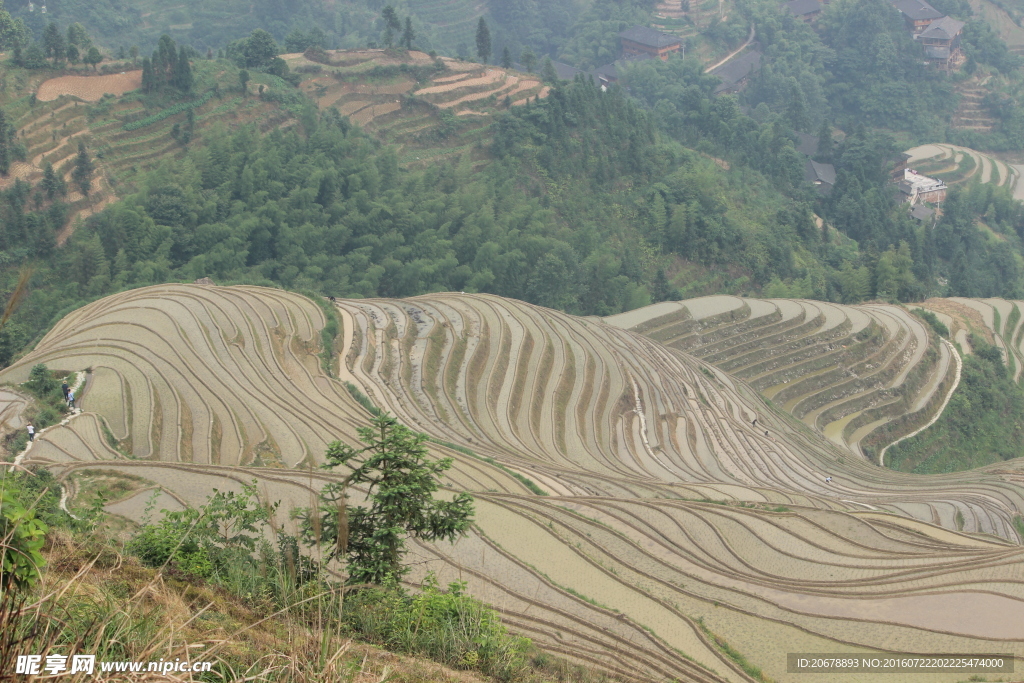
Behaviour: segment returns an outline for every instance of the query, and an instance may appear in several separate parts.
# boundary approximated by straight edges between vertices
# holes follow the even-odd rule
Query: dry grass
[[[95,654],[98,661],[172,661],[213,662],[213,676],[188,672],[161,675],[146,673],[131,676],[131,681],[175,681],[222,680],[300,683],[328,682],[363,683],[406,682],[478,683],[485,679],[418,658],[400,656],[340,635],[329,620],[301,619],[285,610],[269,614],[216,586],[141,566],[135,558],[121,554],[97,538],[77,540],[59,529],[49,534],[46,555],[48,567],[38,588],[30,595],[15,596],[11,591],[0,596],[0,620],[4,634],[23,636],[21,642],[0,639],[0,682],[15,681],[13,661],[21,654]],[[72,683],[125,680],[125,675],[98,671],[94,676],[80,674],[61,676]],[[332,600],[332,595],[312,598]]]
[[[122,73],[98,76],[64,76],[47,80],[40,85],[36,94],[37,99],[44,102],[51,101],[65,95],[77,97],[85,101],[92,102],[98,101],[107,93],[119,96],[127,92],[141,87],[142,70],[136,70]]]

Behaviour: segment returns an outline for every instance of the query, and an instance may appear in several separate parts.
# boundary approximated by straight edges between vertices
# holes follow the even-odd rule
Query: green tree
[[[536,56],[529,48],[525,48],[520,55],[520,61],[528,72],[532,72],[536,63]]]
[[[451,500],[436,500],[433,494],[438,490],[440,476],[452,466],[451,458],[431,460],[424,443],[427,436],[414,433],[391,416],[383,414],[376,417],[370,426],[358,429],[364,448],[356,449],[336,441],[328,446],[324,468],[349,467],[353,469],[343,482],[328,484],[321,494],[320,510],[303,512],[303,534],[308,543],[330,546],[330,557],[348,556],[349,584],[381,584],[391,578],[397,579],[409,570],[401,565],[406,552],[405,539],[406,535],[427,541],[447,540],[452,541],[465,534],[473,515],[472,497],[465,493],[455,494]],[[367,484],[367,506],[347,506],[346,488],[349,484]]]
[[[393,46],[394,32],[400,30],[401,24],[396,12],[390,4],[383,8],[381,17],[384,22],[384,40],[385,44],[389,49]]]
[[[140,53],[138,45],[134,45],[129,49],[129,53],[133,62],[133,64],[136,63],[138,57]]]
[[[55,65],[60,61],[64,61],[66,54],[66,45],[64,37],[55,23],[50,22],[44,30],[43,39],[43,46],[46,57],[52,58]]]
[[[819,130],[818,137],[818,142],[816,159],[820,162],[825,163],[832,163],[835,152],[835,144],[832,135],[831,125],[827,121],[823,121]]]
[[[44,174],[41,184],[49,200],[53,200],[59,195],[63,196],[66,192],[66,185],[63,179],[55,171],[51,163],[46,161],[43,168]]]
[[[239,71],[238,76],[241,89],[243,94],[247,96],[248,92],[247,88],[247,84],[250,78],[250,75],[248,71],[243,69]]]
[[[91,47],[83,61],[87,64],[92,65],[95,71],[98,65],[103,59],[102,55],[96,47]]]
[[[546,56],[542,70],[542,79],[546,82],[552,84],[556,84],[559,80],[552,61],[549,57]]]
[[[512,60],[510,51],[507,46],[503,48],[501,62],[501,66],[506,69],[512,68]]]
[[[476,35],[476,44],[477,54],[482,63],[487,63],[491,55],[492,49],[490,31],[483,17],[480,17],[477,28]]]
[[[8,121],[4,111],[0,108],[0,174],[5,175],[8,173],[14,150],[13,149],[15,132],[14,128]]]
[[[412,50],[412,44],[415,39],[415,33],[412,24],[411,17],[406,17],[404,30],[401,42],[406,48],[408,50]]]
[[[191,92],[193,85],[193,76],[191,66],[185,49],[179,51],[177,64],[174,73],[175,84],[178,89],[185,93]]]
[[[12,48],[19,49],[25,44],[27,36],[27,30],[24,23],[21,19],[13,19],[10,14],[4,7],[3,0],[0,0],[0,50],[7,50]]]
[[[76,22],[69,26],[67,32],[67,44],[75,46],[82,50],[87,52],[88,48],[92,46],[92,42],[86,30],[81,24]]]
[[[79,142],[78,149],[72,174],[73,181],[77,184],[83,195],[88,196],[90,190],[92,175],[94,170],[94,166],[83,142]]]
[[[245,65],[249,67],[261,67],[270,63],[279,53],[278,45],[271,34],[262,29],[255,29],[245,41],[244,50]]]
[[[142,71],[142,90],[147,93],[153,92],[156,86],[156,81],[151,60],[147,57],[143,58]]]

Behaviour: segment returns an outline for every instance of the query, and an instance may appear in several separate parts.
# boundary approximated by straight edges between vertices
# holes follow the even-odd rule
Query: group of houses
[[[591,73],[598,85],[606,87],[617,81],[625,67],[633,62],[651,59],[660,59],[665,62],[672,54],[683,55],[684,49],[680,38],[648,27],[635,26],[618,33],[622,48],[622,54],[620,59],[594,69]],[[743,87],[752,73],[760,68],[762,54],[756,50],[751,50],[733,58],[713,69],[710,73],[720,78],[721,82],[715,89],[714,94],[736,93]],[[578,71],[567,65],[555,63],[555,68],[560,78],[571,79]]]
[[[916,40],[922,44],[926,60],[930,64],[943,71],[951,71],[957,69],[965,60],[961,44],[962,33],[965,23],[943,14],[930,5],[926,0],[892,0],[892,4],[902,15],[908,30]],[[822,10],[828,0],[790,0],[782,5],[790,13],[808,23],[812,23]]]

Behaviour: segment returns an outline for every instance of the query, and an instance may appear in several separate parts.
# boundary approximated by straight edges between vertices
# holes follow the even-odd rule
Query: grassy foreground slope
[[[503,610],[507,621],[548,649],[634,680],[724,681],[793,680],[780,653],[802,651],[1012,652],[1024,658],[1019,617],[1024,595],[1019,569],[1023,552],[1014,519],[1024,507],[1024,477],[1018,468],[928,478],[883,470],[853,457],[762,400],[752,388],[684,352],[612,326],[493,296],[440,294],[397,300],[341,301],[333,312],[341,329],[324,354],[322,330],[330,325],[325,310],[302,296],[262,288],[165,285],[113,295],[66,317],[29,355],[0,374],[0,381],[21,382],[39,361],[61,370],[90,369],[79,416],[43,432],[22,460],[53,466],[65,480],[98,469],[134,475],[148,482],[107,507],[128,519],[138,518],[154,490],[165,508],[202,503],[212,488],[235,490],[256,477],[262,496],[288,507],[307,505],[315,488],[344,473],[309,469],[333,438],[355,443],[355,428],[370,416],[343,381],[435,440],[433,450],[457,460],[446,485],[477,496],[477,523],[471,535],[454,545],[417,547],[417,573],[436,569],[441,579],[468,578],[470,591]],[[835,676],[800,674],[799,681],[836,680]],[[928,679],[954,682],[963,677],[951,673]],[[842,680],[872,681],[867,673]]]

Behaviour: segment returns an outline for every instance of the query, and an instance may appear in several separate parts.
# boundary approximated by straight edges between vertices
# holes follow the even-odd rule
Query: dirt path
[[[713,70],[726,63],[745,49],[753,40],[755,36],[755,29],[753,24],[752,24],[746,41],[738,48],[723,59],[717,63],[705,69],[705,73],[708,73]]]
[[[25,449],[15,457],[14,466],[20,466],[26,456],[29,452],[36,441],[43,433],[51,429],[68,424],[69,421],[82,413],[81,408],[75,408],[69,416],[60,422],[43,429],[39,430],[35,433],[35,439],[28,442]],[[69,387],[69,392],[77,392],[85,381],[87,375],[83,370],[76,373],[78,377],[74,385]]]

